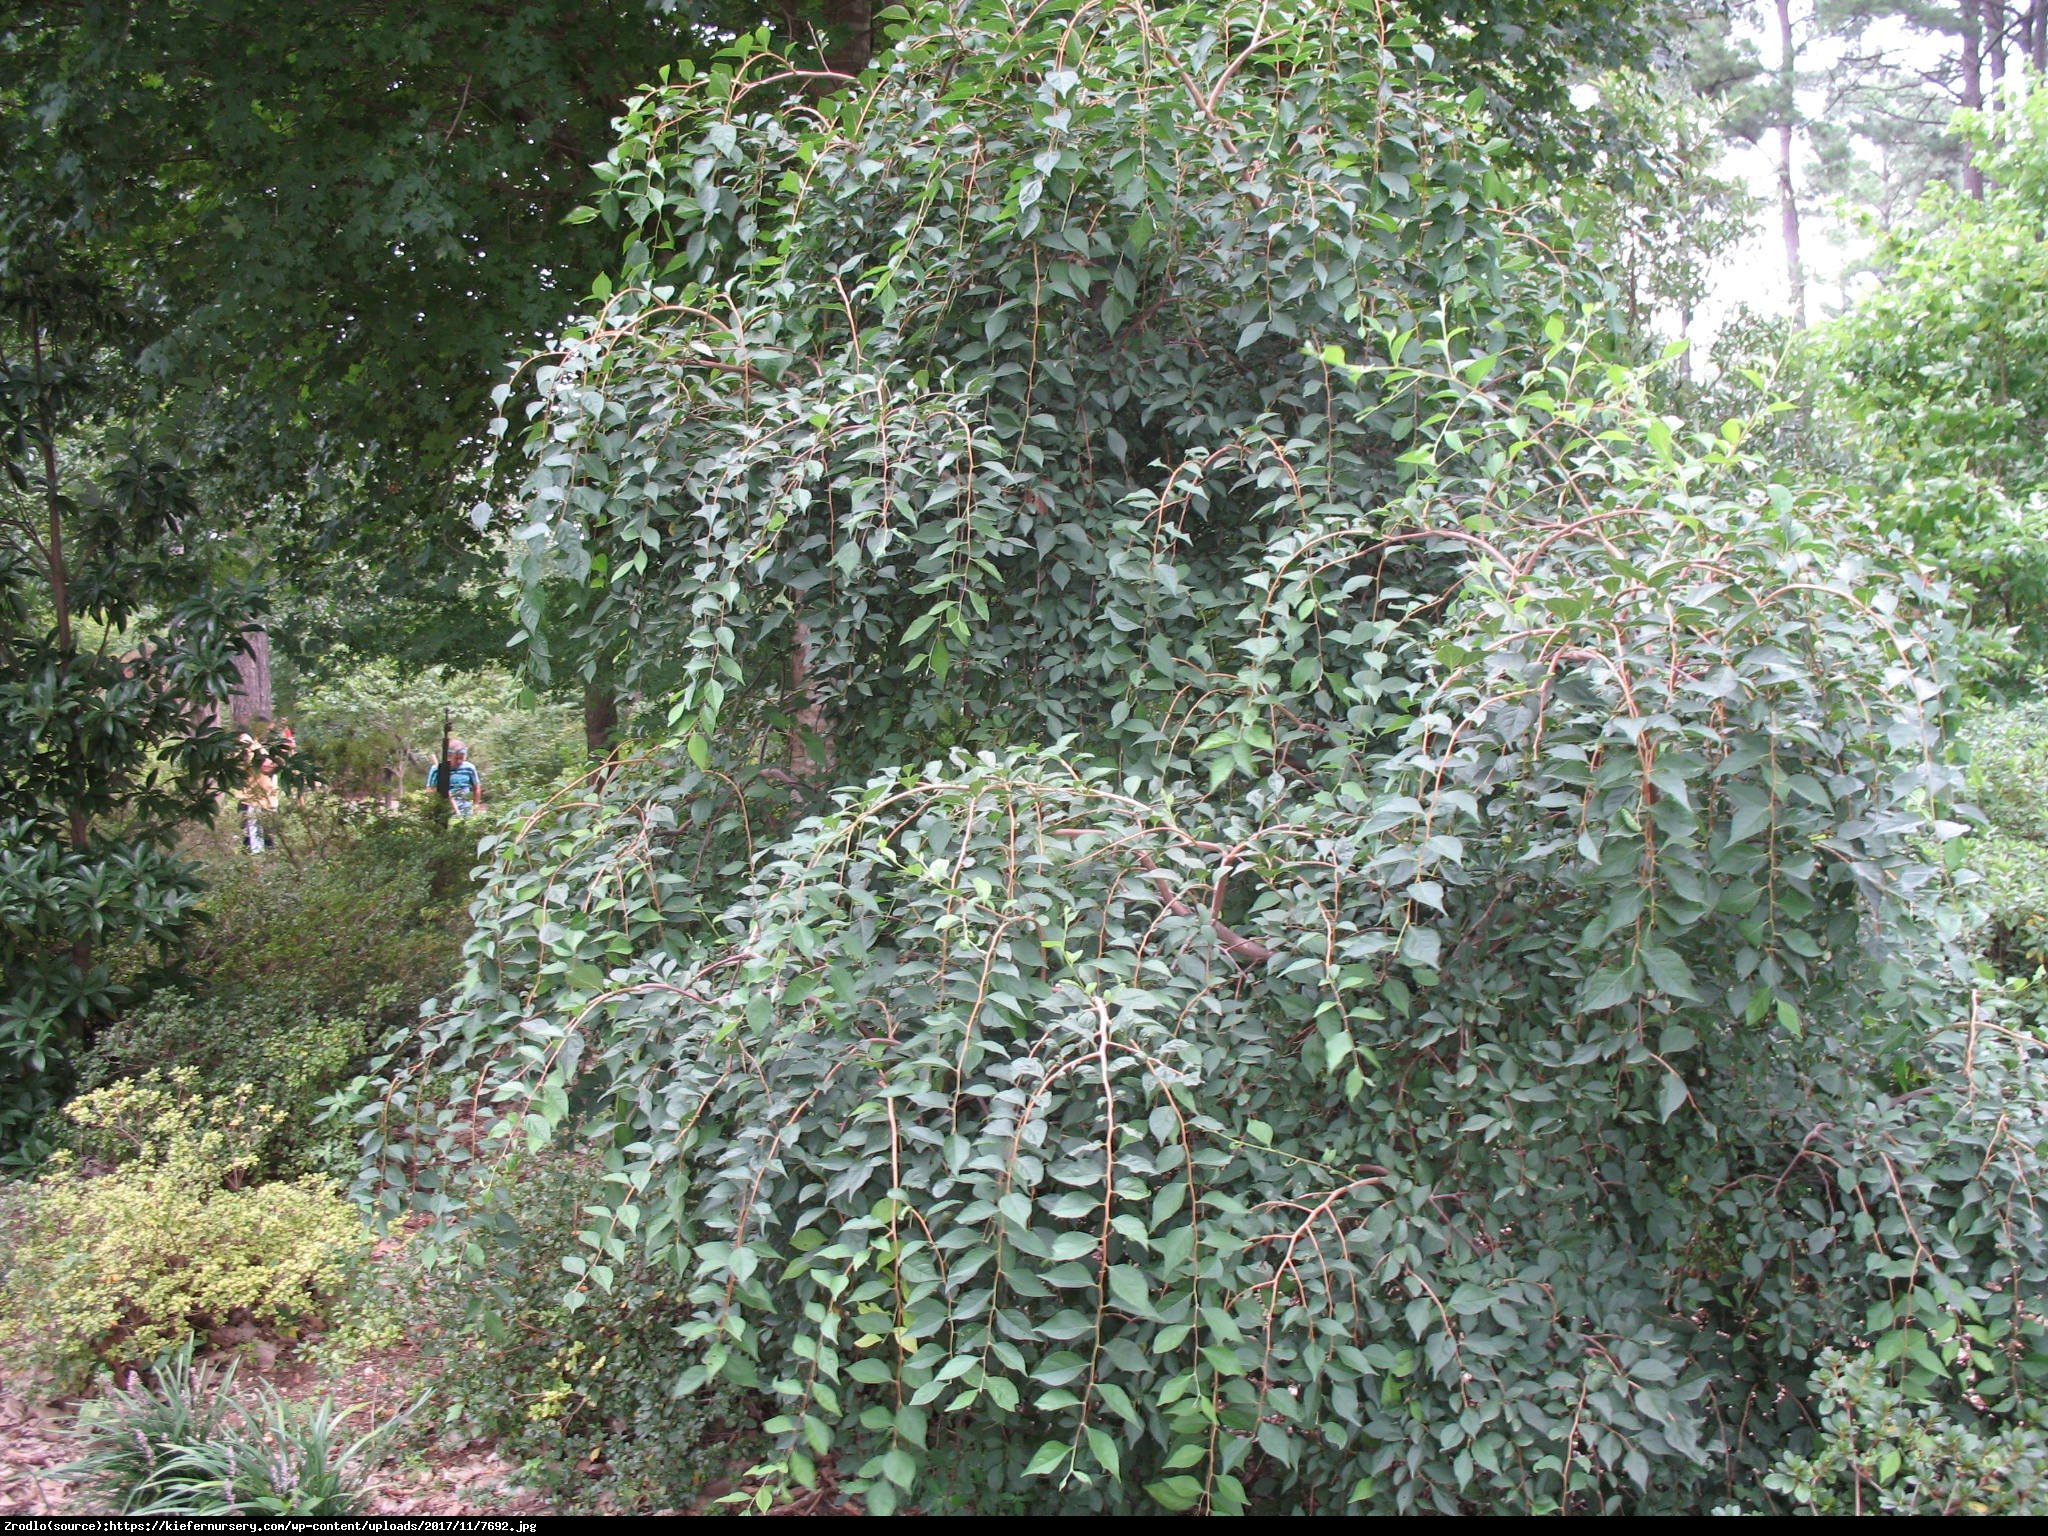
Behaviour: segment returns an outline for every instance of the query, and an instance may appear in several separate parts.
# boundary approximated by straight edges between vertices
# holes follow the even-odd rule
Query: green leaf
[[[1112,1480],[1121,1476],[1120,1450],[1114,1438],[1103,1429],[1090,1425],[1085,1428],[1085,1437],[1093,1457]]]
[[[1107,1275],[1109,1293],[1120,1306],[1142,1317],[1151,1317],[1155,1315],[1151,1300],[1148,1282],[1143,1272],[1133,1265],[1111,1265]]]
[[[916,1461],[908,1452],[899,1447],[892,1447],[881,1457],[881,1472],[889,1481],[907,1493],[914,1485],[917,1473]]]
[[[1041,1445],[1024,1469],[1023,1476],[1028,1477],[1042,1476],[1065,1463],[1071,1453],[1071,1447],[1065,1443],[1049,1441]]]
[[[1146,1484],[1146,1493],[1166,1510],[1178,1513],[1194,1508],[1203,1500],[1203,1487],[1201,1482],[1192,1476],[1176,1475]]]
[[[1662,1077],[1659,1090],[1658,1115],[1660,1121],[1668,1122],[1678,1109],[1688,1102],[1690,1095],[1685,1081],[1675,1073],[1665,1072]]]
[[[1682,957],[1668,947],[1648,946],[1641,953],[1641,962],[1653,986],[1668,995],[1696,1001],[1699,997],[1691,972]]]
[[[1587,1012],[1597,1012],[1623,1005],[1638,995],[1640,983],[1640,970],[1635,964],[1605,969],[1595,972],[1583,985],[1579,999],[1580,1010]]]

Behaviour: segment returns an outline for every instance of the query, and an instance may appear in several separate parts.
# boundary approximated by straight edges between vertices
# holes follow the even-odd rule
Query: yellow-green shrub
[[[77,1378],[94,1365],[148,1357],[201,1329],[245,1321],[287,1329],[319,1314],[324,1298],[343,1285],[348,1260],[370,1242],[359,1214],[328,1181],[316,1178],[265,1184],[245,1182],[277,1115],[244,1092],[202,1097],[188,1072],[121,1083],[81,1097],[66,1109],[86,1145],[124,1159],[95,1175],[65,1157],[31,1191],[0,1309],[17,1349],[61,1377]]]

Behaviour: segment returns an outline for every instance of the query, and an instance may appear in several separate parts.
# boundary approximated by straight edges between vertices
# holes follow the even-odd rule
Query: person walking
[[[480,772],[467,758],[466,744],[460,740],[451,740],[448,744],[446,792],[452,809],[458,818],[465,818],[484,804]],[[443,764],[436,763],[429,773],[428,789],[442,791]]]
[[[279,790],[275,764],[258,736],[245,732],[240,739],[243,753],[244,777],[236,793],[242,809],[244,846],[251,855],[262,855],[267,849],[269,832],[279,809]]]

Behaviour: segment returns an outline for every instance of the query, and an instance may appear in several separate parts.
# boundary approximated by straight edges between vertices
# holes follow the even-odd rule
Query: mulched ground
[[[51,1471],[71,1459],[75,1447],[68,1431],[70,1408],[42,1404],[21,1393],[16,1382],[0,1374],[0,1515],[53,1514],[67,1512],[71,1488],[50,1476]]]
[[[486,1447],[424,1451],[400,1443],[370,1480],[368,1514],[493,1515],[551,1512],[536,1491],[519,1486],[516,1469]],[[88,1508],[68,1482],[54,1475],[79,1449],[70,1427],[79,1402],[51,1399],[22,1377],[0,1371],[0,1516],[98,1512]],[[388,1418],[416,1399],[422,1388],[416,1349],[409,1345],[373,1352],[337,1376],[323,1377],[302,1359],[277,1353],[261,1342],[241,1350],[240,1384],[266,1382],[291,1399],[316,1398],[328,1392],[344,1405],[360,1405],[349,1426],[354,1431]],[[258,1365],[265,1354],[274,1362],[266,1370]]]

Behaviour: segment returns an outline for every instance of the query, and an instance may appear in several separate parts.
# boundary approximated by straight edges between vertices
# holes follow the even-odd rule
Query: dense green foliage
[[[940,1513],[2035,1513],[2043,1506],[2048,1239],[2036,1208],[2048,1114],[2048,715],[2024,700],[2048,659],[2048,481],[2037,340],[2048,124],[2043,95],[1985,98],[2005,59],[2048,56],[2048,2],[1766,6],[1782,58],[1656,0],[925,1],[884,21],[871,5],[434,0],[277,16],[244,0],[28,0],[0,30],[0,1154],[34,1176],[0,1187],[0,1344],[59,1386],[133,1369],[81,1422],[93,1496],[130,1514],[350,1514],[382,1440],[192,1360],[200,1341],[326,1372],[406,1336],[433,1388],[422,1448],[494,1447],[559,1508],[606,1513],[790,1498]],[[1771,134],[1794,314],[1732,322],[1704,368],[1655,333],[1689,326],[1754,208],[1714,163],[1718,136]],[[1802,340],[1800,186],[1868,190],[1885,286]],[[1958,38],[1959,132],[1862,116],[1885,66],[1823,50],[1884,13]],[[287,714],[299,737],[266,853],[233,851],[234,714]],[[463,824],[417,783],[447,724],[484,770],[485,808]],[[1850,134],[1899,152],[1870,191]]]
[[[744,764],[753,727],[792,724],[792,655],[813,703],[836,710],[834,751],[888,762],[912,755],[951,722],[1042,740],[1080,725],[1141,653],[1131,636],[1193,612],[1196,599],[1121,561],[1128,546],[1214,580],[1261,537],[1234,517],[1264,476],[1327,477],[1341,497],[1389,490],[1413,406],[1364,394],[1313,355],[1313,345],[1354,336],[1362,316],[1404,326],[1445,309],[1478,348],[1505,345],[1516,290],[1550,290],[1550,253],[1573,233],[1541,202],[1525,221],[1513,199],[1537,189],[1485,168],[1492,137],[1481,94],[1447,99],[1419,55],[1381,58],[1376,30],[1350,23],[1322,38],[1288,22],[1206,62],[1206,89],[1156,75],[1131,17],[1091,18],[1075,43],[1107,30],[1041,87],[1025,77],[1035,50],[1057,50],[1064,22],[1013,40],[1007,16],[928,38],[814,136],[757,104],[756,81],[773,59],[720,67],[706,87],[643,98],[610,165],[600,212],[636,227],[626,287],[536,375],[550,412],[533,430],[537,466],[514,529],[528,654],[651,689],[678,683],[702,753],[719,734]],[[827,544],[812,533],[839,518],[861,531]],[[1169,514],[1147,527],[1162,474]],[[1080,92],[1081,63],[1103,76]]]
[[[65,1111],[90,1146],[116,1166],[96,1175],[58,1159],[37,1183],[5,1272],[0,1315],[12,1347],[65,1383],[85,1381],[94,1367],[145,1360],[205,1329],[247,1321],[270,1327],[291,1327],[318,1317],[323,1301],[344,1281],[344,1262],[369,1244],[358,1213],[327,1180],[311,1177],[288,1183],[256,1183],[281,1116],[247,1090],[209,1095],[188,1069],[83,1093]]]
[[[290,801],[273,826],[275,847],[260,859],[227,845],[230,832],[186,837],[189,868],[208,886],[205,919],[193,929],[170,984],[137,998],[99,1026],[74,1066],[81,1089],[99,1089],[167,1070],[189,1070],[201,1094],[245,1096],[274,1110],[275,1121],[259,1148],[259,1170],[267,1176],[317,1172],[347,1176],[355,1160],[344,1114],[351,1085],[386,1027],[415,1016],[418,999],[445,986],[460,971],[475,829],[446,826],[424,802],[394,813],[310,794]],[[36,1139],[77,1145],[78,1134],[51,1115]],[[341,1120],[329,1108],[338,1094],[344,1101]]]
[[[469,744],[472,762],[483,768],[489,799],[506,804],[545,793],[566,774],[582,766],[585,746],[573,710],[563,704],[525,699],[519,681],[495,666],[461,674],[443,668],[412,675],[389,663],[365,662],[337,675],[292,682],[286,707],[302,754],[325,786],[339,793],[385,796],[421,788],[437,756],[444,723]]]
[[[1790,1496],[1799,1509],[1821,1515],[2023,1515],[2040,1513],[2040,1490],[2048,1473],[2048,1429],[2036,1406],[2025,1421],[1987,1432],[1969,1416],[1959,1418],[1942,1407],[1913,1403],[1906,1392],[1888,1383],[1880,1366],[1868,1356],[1851,1361],[1832,1354],[1824,1356],[1812,1386],[1824,1420],[1812,1455],[1788,1454],[1766,1480],[1767,1489]]]
[[[427,1273],[422,1294],[431,1330],[422,1356],[435,1370],[435,1394],[443,1414],[443,1433],[481,1433],[563,1511],[627,1512],[685,1506],[709,1480],[728,1473],[745,1450],[722,1433],[744,1410],[733,1392],[709,1392],[679,1399],[673,1389],[697,1354],[678,1334],[690,1312],[672,1273],[640,1253],[619,1264],[610,1290],[565,1307],[562,1260],[589,1219],[585,1208],[606,1193],[596,1169],[555,1158],[521,1161],[483,1196],[462,1263]]]
[[[1969,1008],[1945,872],[1954,846],[1941,612],[1908,557],[1838,504],[1748,456],[1740,423],[1697,437],[1652,411],[1579,310],[1601,288],[1596,248],[1567,287],[1550,255],[1598,232],[1503,149],[1481,95],[1456,97],[1370,7],[1082,8],[1041,29],[971,0],[920,14],[881,75],[804,126],[757,108],[746,58],[635,104],[599,210],[631,231],[623,276],[534,377],[529,482],[513,519],[527,643],[542,661],[670,690],[679,739],[492,840],[467,980],[364,1113],[384,1200],[477,1227],[467,1148],[580,1144],[608,1186],[565,1259],[572,1306],[596,1305],[650,1258],[686,1284],[700,1360],[684,1381],[748,1384],[773,1401],[777,1476],[811,1484],[826,1454],[870,1509],[1699,1511],[1811,1446],[1808,1382],[1825,1353],[1871,1340],[1896,1381],[1961,1413],[2011,1414],[2030,1389],[2048,1250],[2029,1209],[2044,1084],[2029,1044]]]
[[[446,513],[471,470],[483,398],[509,357],[534,343],[601,258],[593,241],[562,225],[621,95],[696,44],[685,18],[630,0],[604,4],[371,3],[335,12],[226,0],[36,1],[15,6],[0,37],[0,149],[42,198],[42,222],[72,232],[101,262],[147,273],[153,320],[137,381],[175,415],[185,460],[210,476],[209,525],[290,571],[288,648],[353,639],[374,655],[407,648],[466,664],[490,658],[500,645],[487,587],[490,557]]]
[[[1975,892],[1983,915],[1978,940],[1994,986],[2009,993],[2013,1014],[2037,1033],[2048,1020],[2048,706],[2033,702],[1979,715],[1970,722],[1964,737],[1971,754],[1972,796],[1988,822],[1969,845],[1969,864],[1983,879]]]
[[[474,858],[475,829],[439,822],[425,796],[395,813],[315,797],[295,802],[278,819],[279,850],[258,860],[218,852],[204,863],[211,887],[209,921],[193,943],[187,970],[230,1010],[246,998],[261,1011],[301,1006],[308,1015],[374,1015],[392,1022],[412,1015],[419,999],[445,986],[457,969],[467,921],[468,873]]]
[[[187,1070],[212,1092],[245,1094],[252,1103],[270,1106],[276,1119],[258,1152],[264,1173],[344,1172],[344,1142],[337,1129],[322,1136],[319,1121],[323,1101],[347,1084],[363,1060],[375,1032],[370,1022],[359,1016],[323,1014],[306,993],[284,990],[204,999],[173,991],[156,994],[146,1005],[122,1016],[102,1032],[81,1062],[81,1087],[88,1091],[160,1071]]]
[[[179,823],[206,812],[234,766],[235,742],[211,722],[232,686],[244,628],[261,610],[261,596],[186,553],[195,501],[181,460],[120,412],[146,316],[132,285],[101,269],[45,227],[46,208],[11,195],[0,199],[0,720],[0,1098],[0,1160],[34,1151],[32,1127],[71,1087],[71,1057],[91,1027],[129,995],[104,953],[120,942],[159,964],[175,956],[189,931],[198,892],[192,869],[170,847]]]
[[[1971,123],[1971,136],[1991,190],[1981,202],[1937,186],[1912,222],[1890,233],[1877,257],[1887,269],[1883,286],[1821,334],[1813,367],[1822,400],[1847,418],[1848,474],[1870,484],[1884,515],[1973,597],[1984,667],[1993,682],[2015,688],[2048,663],[2048,342],[2038,319],[2048,301],[2048,98],[2038,91],[2009,111]]]

